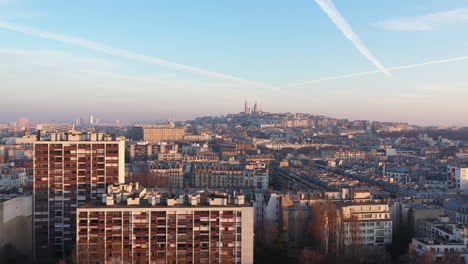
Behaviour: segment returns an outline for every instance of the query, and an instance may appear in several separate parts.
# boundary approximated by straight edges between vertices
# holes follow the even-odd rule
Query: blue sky
[[[25,116],[35,119],[72,120],[91,113],[105,120],[184,119],[200,115],[241,112],[244,100],[258,100],[266,111],[308,112],[344,118],[410,122],[415,124],[468,125],[468,26],[468,0],[399,0],[385,1],[363,0],[235,0],[75,1],[54,1],[0,0],[0,90],[5,99],[0,105],[0,122]],[[376,64],[381,64],[385,71],[393,67],[440,61],[452,58],[459,60],[389,71],[390,78]],[[355,34],[346,38],[340,28],[347,27]],[[350,77],[344,75],[362,72],[374,73]],[[338,13],[326,13],[329,6],[333,6]],[[349,41],[354,37],[359,38],[360,45]],[[344,25],[332,19],[344,19]],[[369,56],[364,52],[358,47],[367,49]]]

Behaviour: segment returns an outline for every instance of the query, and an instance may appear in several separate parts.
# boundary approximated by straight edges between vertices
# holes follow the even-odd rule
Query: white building
[[[4,171],[5,172],[0,171],[0,190],[5,191],[6,191],[23,187],[27,185],[31,179],[30,177],[29,179],[25,168],[17,168],[15,169],[8,169]]]
[[[463,261],[468,264],[468,227],[465,225],[450,224],[441,222],[433,223],[426,224],[431,228],[426,237],[424,238],[413,238],[410,246],[417,254],[421,256],[429,252],[432,254],[434,260],[442,261],[451,255],[457,256],[458,254]]]
[[[390,218],[389,204],[365,203],[353,203],[353,204],[341,206],[341,213],[344,224],[345,245],[356,244],[353,240],[352,235],[352,228],[356,227],[358,233],[355,237],[360,240],[356,243],[358,244],[365,245],[384,245],[392,243],[392,221]]]

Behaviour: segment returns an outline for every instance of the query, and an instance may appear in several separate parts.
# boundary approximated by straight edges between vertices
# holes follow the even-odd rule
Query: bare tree
[[[312,206],[310,230],[313,245],[323,254],[337,256],[343,248],[343,226],[336,206],[330,201],[317,202]]]
[[[168,187],[169,185],[168,178],[161,175],[157,173],[146,170],[146,171],[133,174],[132,181],[136,182],[140,182],[143,186],[152,187]]]

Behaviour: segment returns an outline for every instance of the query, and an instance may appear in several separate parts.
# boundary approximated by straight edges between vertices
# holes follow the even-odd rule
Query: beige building
[[[185,132],[185,128],[176,128],[171,126],[163,125],[151,125],[146,126],[138,126],[137,128],[142,130],[142,139],[151,143],[162,141],[170,141],[183,140]]]

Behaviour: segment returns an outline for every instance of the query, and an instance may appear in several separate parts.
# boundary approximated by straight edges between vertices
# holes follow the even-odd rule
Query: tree
[[[143,185],[141,186],[154,187],[168,187],[168,178],[158,174],[159,173],[155,173],[151,172],[149,169],[142,172],[135,173],[132,178],[132,181],[141,183]]]
[[[336,206],[330,201],[325,201],[321,202],[318,202],[311,207],[312,213],[310,229],[312,244],[321,254],[337,256],[343,248],[343,225],[341,225],[341,220]]]

